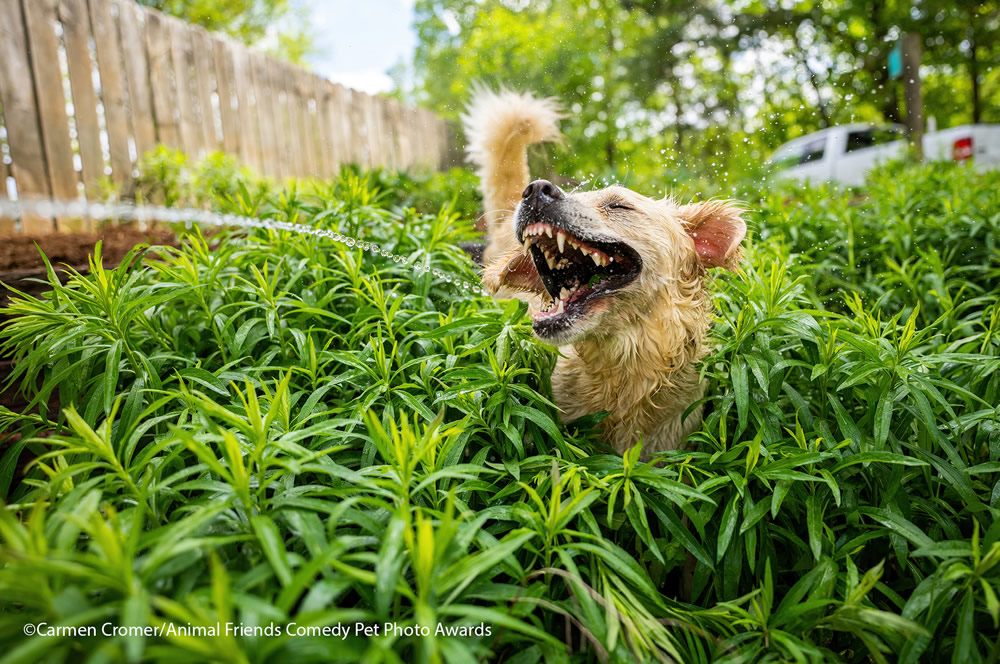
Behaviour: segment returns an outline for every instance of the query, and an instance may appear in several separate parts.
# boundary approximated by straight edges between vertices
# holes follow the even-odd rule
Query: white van
[[[904,126],[896,125],[852,124],[828,128],[790,141],[777,149],[767,162],[775,166],[779,178],[859,185],[863,184],[867,173],[878,164],[902,156],[907,148]],[[923,140],[925,158],[929,160],[945,160],[962,161],[973,159],[977,171],[1000,167],[1000,125],[985,125],[981,124],[956,127],[925,134]]]

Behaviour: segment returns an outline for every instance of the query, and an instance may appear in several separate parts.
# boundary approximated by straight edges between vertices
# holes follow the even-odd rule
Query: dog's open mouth
[[[581,237],[549,223],[539,222],[527,226],[522,233],[524,245],[529,251],[546,292],[542,294],[543,303],[539,311],[533,313],[536,331],[546,327],[560,328],[585,311],[598,298],[622,289],[637,277],[641,268],[641,260],[637,252],[624,243]]]

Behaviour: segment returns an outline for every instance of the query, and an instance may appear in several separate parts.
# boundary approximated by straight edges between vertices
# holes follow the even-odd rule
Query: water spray
[[[481,286],[462,277],[438,270],[423,262],[411,262],[407,257],[387,251],[374,243],[343,234],[335,230],[318,228],[304,224],[230,214],[222,214],[200,209],[142,205],[120,202],[98,203],[79,200],[69,201],[27,198],[18,200],[0,199],[0,218],[20,219],[24,216],[87,218],[97,221],[122,220],[140,222],[152,222],[181,223],[220,227],[256,228],[281,231],[327,239],[350,248],[356,248],[387,258],[410,268],[412,272],[418,275],[427,273],[476,295],[484,293]]]

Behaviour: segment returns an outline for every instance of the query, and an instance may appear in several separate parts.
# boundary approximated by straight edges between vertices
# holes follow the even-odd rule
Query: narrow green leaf
[[[725,506],[722,516],[717,543],[716,558],[716,562],[721,561],[727,550],[731,539],[736,528],[740,500],[738,496],[733,496]]]
[[[261,548],[280,582],[284,585],[290,584],[293,576],[284,542],[275,523],[266,515],[251,516],[251,524]]]

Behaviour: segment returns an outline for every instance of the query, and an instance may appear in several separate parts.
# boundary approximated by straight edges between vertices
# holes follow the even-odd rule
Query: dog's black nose
[[[522,197],[526,203],[533,207],[537,208],[545,206],[555,200],[564,198],[564,194],[560,188],[546,180],[539,179],[530,183],[522,193]]]

